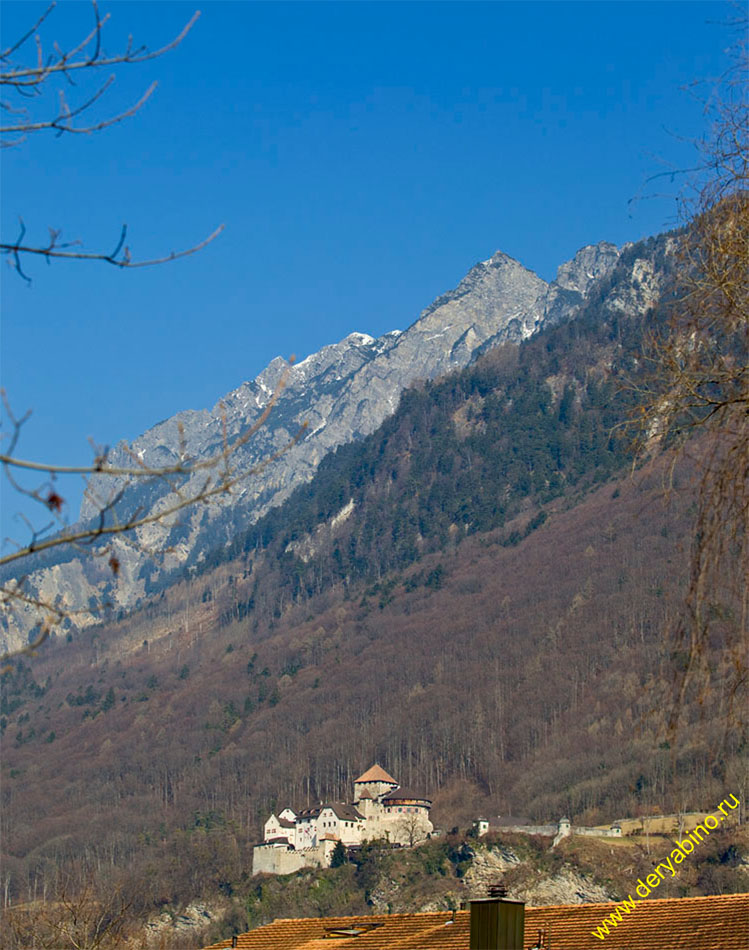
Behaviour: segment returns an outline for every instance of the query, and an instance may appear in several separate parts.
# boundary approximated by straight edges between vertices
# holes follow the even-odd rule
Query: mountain
[[[237,531],[231,543],[206,555],[204,566],[214,566],[241,555],[252,559],[253,606],[297,598],[361,578],[376,580],[469,535],[507,527],[505,541],[511,544],[544,521],[544,506],[560,496],[569,499],[606,480],[632,462],[628,441],[620,436],[643,375],[642,346],[646,328],[665,318],[672,269],[671,238],[663,237],[628,247],[572,319],[546,327],[519,346],[511,343],[494,346],[464,369],[405,390],[397,411],[366,439],[337,448],[320,463],[317,476],[248,528]]]
[[[261,913],[281,913],[264,880],[247,881],[250,851],[270,810],[344,798],[354,777],[374,760],[433,799],[435,824],[447,831],[480,815],[523,814],[543,822],[565,815],[584,824],[608,823],[625,816],[712,808],[730,791],[746,800],[745,735],[731,727],[731,703],[739,709],[745,696],[728,688],[732,658],[723,634],[743,618],[735,603],[717,603],[706,661],[716,676],[684,694],[682,727],[668,731],[675,670],[686,661],[670,635],[680,614],[692,532],[690,462],[657,455],[631,477],[631,459],[617,433],[648,377],[642,349],[648,334],[664,325],[672,300],[673,238],[665,235],[623,249],[611,270],[593,281],[575,314],[518,342],[502,342],[461,368],[406,390],[396,411],[370,434],[328,453],[313,478],[205,555],[194,571],[159,572],[142,607],[41,649],[39,656],[2,673],[0,728],[4,734],[2,769],[3,867],[12,901],[30,900],[70,867],[93,871],[112,893],[122,881],[138,881],[139,905],[150,913],[221,895],[264,896]],[[697,875],[694,864],[678,885],[712,892],[737,886],[738,850],[728,834]],[[369,907],[378,884],[368,870],[361,884]],[[671,506],[661,503],[665,478],[673,489]]]
[[[219,453],[224,442],[239,439],[261,416],[285,372],[287,381],[266,423],[232,458],[236,470],[250,470],[287,445],[306,423],[304,438],[257,474],[244,479],[224,500],[187,509],[178,516],[141,527],[135,537],[112,541],[120,571],[113,577],[104,559],[81,557],[79,551],[62,548],[24,563],[25,591],[32,597],[61,602],[71,611],[84,610],[74,620],[79,628],[98,622],[99,617],[85,612],[91,603],[107,602],[123,610],[137,606],[163,573],[200,564],[208,552],[227,543],[270,508],[279,505],[297,485],[310,479],[327,452],[371,433],[396,410],[402,391],[416,381],[431,379],[467,365],[476,354],[503,341],[517,342],[574,315],[615,265],[621,253],[613,244],[604,242],[581,249],[572,260],[560,266],[556,280],[548,283],[501,251],[472,268],[456,288],[437,298],[406,331],[391,331],[378,339],[356,332],[291,366],[278,356],[257,377],[224,396],[212,410],[184,411],[157,425],[129,444],[121,442],[109,455],[110,464],[131,467],[135,458],[154,468],[172,465],[185,455],[200,460]],[[102,503],[124,492],[115,509],[120,517],[138,510],[145,515],[157,512],[169,502],[171,488],[164,479],[144,480],[128,486],[120,479],[93,478],[79,516],[84,523],[97,516]],[[3,615],[0,648],[14,650],[25,643],[40,618],[32,606],[19,606]],[[199,486],[202,473],[178,487],[188,491]]]

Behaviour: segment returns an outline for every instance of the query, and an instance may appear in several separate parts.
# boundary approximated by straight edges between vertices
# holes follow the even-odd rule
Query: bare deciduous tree
[[[712,120],[712,133],[697,145],[702,153],[695,198],[684,198],[686,225],[680,248],[680,290],[667,331],[651,339],[648,356],[654,368],[653,382],[639,410],[639,451],[645,455],[655,444],[674,448],[673,461],[687,457],[698,473],[690,567],[684,614],[674,628],[675,686],[670,726],[674,730],[685,708],[687,695],[699,702],[717,685],[725,692],[724,712],[734,727],[743,717],[741,696],[746,693],[749,554],[749,127],[746,40],[736,48],[734,64],[705,103]],[[723,662],[719,669],[712,667],[708,646],[719,621]]]
[[[2,931],[3,945],[9,950],[26,950],[33,947],[44,950],[113,950],[124,945],[135,935],[133,931],[132,900],[116,885],[95,887],[92,875],[76,888],[70,880],[62,880],[53,899],[38,900],[4,908]]]
[[[418,811],[405,814],[399,823],[398,831],[398,835],[402,842],[411,847],[425,838],[424,825],[424,819]]]

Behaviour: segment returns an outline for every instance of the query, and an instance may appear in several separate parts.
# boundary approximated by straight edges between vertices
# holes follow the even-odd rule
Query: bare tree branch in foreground
[[[70,86],[75,86],[73,75],[80,71],[90,71],[127,64],[141,63],[161,56],[177,47],[191,30],[200,15],[198,10],[175,38],[157,50],[149,51],[144,45],[134,49],[130,36],[126,49],[117,55],[108,55],[102,52],[102,32],[111,15],[100,16],[97,0],[92,0],[94,27],[70,50],[63,51],[56,42],[52,44],[52,51],[45,55],[42,38],[37,30],[53,11],[57,3],[52,2],[30,30],[0,54],[0,87],[6,87],[24,98],[33,99],[41,96],[50,80],[63,77]],[[0,125],[0,137],[16,133],[20,138],[3,142],[3,147],[19,145],[29,134],[51,129],[59,134],[68,133],[88,134],[102,130],[136,113],[153,93],[158,83],[154,81],[134,104],[121,113],[97,120],[91,120],[91,124],[83,126],[75,124],[73,120],[89,110],[106,92],[115,81],[115,75],[111,74],[92,95],[76,106],[69,106],[63,88],[57,90],[59,106],[52,114],[44,118],[35,118],[29,106],[15,107],[5,100],[0,105],[4,113],[18,117]],[[36,49],[36,62],[32,65],[15,63],[12,57],[33,36]]]
[[[108,451],[95,448],[93,463],[75,468],[27,461],[16,456],[20,433],[30,414],[16,418],[3,392],[6,423],[0,460],[10,488],[42,506],[49,521],[37,528],[21,514],[31,539],[0,559],[0,567],[20,565],[33,554],[72,544],[80,553],[105,558],[112,574],[117,575],[121,564],[106,540],[130,535],[149,523],[172,519],[187,507],[230,493],[239,480],[258,472],[294,444],[301,432],[277,453],[245,472],[235,467],[235,453],[262,427],[285,381],[285,376],[256,424],[230,444],[225,431],[222,448],[210,458],[197,460],[182,452],[178,464],[164,468],[148,466],[135,456],[129,469],[108,464]],[[156,50],[134,45],[131,36],[120,53],[105,53],[102,36],[111,15],[101,15],[96,0],[92,0],[93,24],[76,42],[66,48],[42,39],[56,5],[53,1],[19,38],[0,51],[0,146],[17,147],[34,134],[52,131],[56,135],[97,133],[136,114],[151,97],[158,83],[153,82],[126,108],[102,113],[99,108],[115,81],[117,70],[158,58],[180,46],[200,15],[197,11],[171,40]],[[62,230],[49,227],[49,241],[25,241],[26,229],[22,219],[17,239],[0,244],[0,250],[23,279],[30,282],[21,262],[31,256],[51,260],[104,262],[123,269],[157,265],[191,255],[213,241],[224,229],[222,224],[206,238],[188,248],[141,260],[135,259],[126,243],[127,225],[122,226],[116,246],[110,251],[86,251],[79,241],[62,241]],[[99,511],[92,523],[69,528],[63,516],[65,502],[55,485],[58,477],[70,474],[118,479],[118,487],[105,498],[95,499],[90,484],[87,491]],[[0,586],[0,606],[24,605],[40,612],[40,634],[21,653],[31,653],[46,639],[54,623],[89,610],[70,610],[59,597],[53,602],[26,590],[23,573]],[[121,517],[120,504],[129,485],[140,479],[166,483],[169,498],[156,515],[137,510]],[[48,480],[36,488],[26,488],[20,479],[22,472],[43,472]],[[113,70],[102,78],[101,69]]]
[[[110,253],[101,253],[67,250],[80,245],[79,241],[60,243],[61,232],[50,228],[50,243],[44,246],[32,246],[21,243],[25,234],[25,224],[21,221],[21,233],[14,243],[0,243],[0,252],[12,257],[14,270],[30,284],[31,280],[23,271],[20,260],[22,254],[41,256],[47,259],[83,260],[105,262],[117,267],[132,269],[167,263],[196,253],[215,240],[224,229],[225,225],[220,225],[207,237],[195,245],[180,251],[173,251],[164,256],[140,261],[132,259],[130,250],[124,243],[127,233],[127,225],[123,223],[117,247]]]
[[[52,2],[27,32],[0,53],[0,147],[17,147],[31,135],[52,130],[58,137],[64,134],[91,134],[99,132],[136,114],[151,97],[158,84],[154,80],[137,100],[121,111],[97,117],[92,111],[115,83],[116,71],[112,73],[87,94],[79,90],[78,80],[90,78],[103,68],[117,69],[122,66],[138,64],[160,57],[179,46],[201,15],[197,11],[178,34],[164,46],[152,51],[144,46],[134,47],[130,36],[123,52],[112,55],[103,52],[102,34],[111,14],[101,16],[96,0],[92,0],[94,26],[72,48],[64,50],[55,42],[46,48],[39,31],[57,5]],[[126,245],[127,225],[122,226],[118,243],[112,252],[89,252],[78,249],[81,241],[61,242],[61,229],[49,228],[49,242],[24,242],[26,229],[22,220],[16,241],[0,243],[0,252],[9,257],[16,272],[26,281],[31,282],[21,263],[23,255],[42,257],[49,261],[53,259],[100,261],[122,268],[153,266],[193,254],[213,241],[223,230],[223,224],[201,241],[185,249],[143,260],[136,260]],[[16,55],[33,39],[35,50],[30,62],[17,62]],[[70,88],[79,91],[80,101],[72,105],[68,100]]]

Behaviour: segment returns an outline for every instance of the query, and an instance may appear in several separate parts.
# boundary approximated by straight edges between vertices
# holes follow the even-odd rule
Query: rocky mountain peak
[[[522,268],[528,270],[518,260],[500,250],[496,250],[491,257],[477,266],[491,267],[514,266],[519,266]]]
[[[528,308],[548,285],[540,277],[513,258],[501,251],[496,251],[490,258],[473,266],[466,275],[455,288],[441,295],[420,314],[420,321],[449,304],[467,296],[474,298],[470,303],[474,306],[484,301],[494,311],[498,297],[514,297],[512,309]]]
[[[113,465],[136,456],[155,467],[172,464],[183,447],[191,458],[209,458],[221,446],[225,431],[230,441],[238,438],[259,418],[285,372],[288,378],[267,421],[250,441],[239,447],[233,461],[235,471],[250,471],[288,444],[306,422],[304,438],[214,504],[188,508],[168,524],[158,520],[140,529],[133,545],[117,539],[112,543],[122,567],[117,577],[103,580],[96,558],[81,558],[75,550],[58,557],[54,566],[26,564],[28,593],[61,600],[73,611],[102,598],[107,583],[106,599],[127,610],[170,573],[200,562],[208,552],[220,548],[272,506],[280,504],[297,485],[312,478],[321,459],[334,448],[373,432],[397,407],[403,390],[418,380],[430,379],[467,365],[483,350],[504,341],[522,341],[543,327],[573,317],[598,279],[611,271],[620,255],[615,245],[603,242],[580,249],[573,259],[559,268],[557,279],[550,284],[501,250],[474,266],[454,288],[436,299],[405,331],[393,330],[378,338],[356,331],[293,364],[277,356],[264,370],[223,397],[211,410],[185,411],[158,424],[130,444],[120,443],[109,456]],[[111,479],[92,488],[103,498],[123,489],[122,511],[157,512],[170,504],[170,485],[157,479],[126,487]],[[5,649],[22,645],[37,619],[32,610],[21,609],[16,615],[4,617],[0,640]],[[81,520],[97,515],[88,501],[81,510]],[[147,551],[165,552],[154,560]],[[198,489],[188,482],[181,490]]]

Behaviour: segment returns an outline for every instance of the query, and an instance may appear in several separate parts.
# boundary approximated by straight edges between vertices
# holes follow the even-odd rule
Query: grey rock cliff
[[[356,332],[291,366],[277,357],[256,377],[226,395],[212,410],[186,411],[156,425],[130,444],[120,443],[109,456],[113,464],[131,465],[137,457],[153,468],[174,464],[181,455],[203,460],[220,451],[225,433],[229,443],[241,436],[262,414],[285,371],[287,382],[263,427],[231,458],[235,471],[248,471],[285,447],[305,422],[308,429],[300,441],[257,474],[246,477],[229,494],[212,503],[186,509],[179,515],[138,528],[136,546],[124,539],[113,542],[121,568],[116,578],[107,573],[99,559],[85,558],[72,550],[49,561],[27,565],[26,590],[39,596],[59,599],[71,609],[85,608],[91,598],[105,598],[120,608],[132,608],[147,592],[146,579],[199,561],[272,506],[280,504],[298,484],[311,478],[324,455],[337,446],[373,432],[396,409],[403,390],[419,379],[430,379],[467,365],[481,350],[505,341],[522,341],[547,324],[571,317],[594,285],[615,266],[620,253],[611,243],[585,247],[561,268],[551,285],[501,251],[473,267],[456,288],[437,298],[407,330],[390,332],[378,339]],[[101,503],[126,488],[117,510],[122,515],[133,511],[158,512],[175,499],[163,479],[126,485],[118,480],[95,478],[80,514],[82,522],[96,516]],[[38,618],[31,608],[5,614],[0,636],[6,649],[23,645]],[[182,490],[196,489],[202,476],[196,475]],[[78,626],[95,621],[83,614]]]

